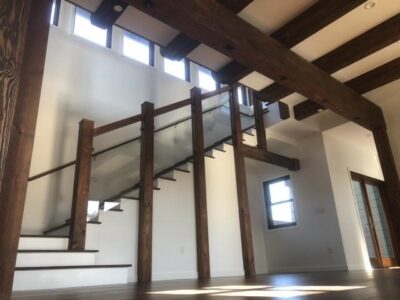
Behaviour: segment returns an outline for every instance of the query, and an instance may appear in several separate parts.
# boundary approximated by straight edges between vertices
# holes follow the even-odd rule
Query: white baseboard
[[[347,265],[337,265],[323,266],[318,265],[314,266],[293,266],[273,267],[269,267],[268,273],[270,274],[275,273],[292,273],[311,272],[319,272],[340,271],[347,271],[348,269]]]

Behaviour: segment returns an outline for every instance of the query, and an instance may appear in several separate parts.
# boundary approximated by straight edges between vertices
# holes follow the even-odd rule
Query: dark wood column
[[[77,149],[75,171],[73,195],[71,213],[71,220],[69,236],[69,250],[79,250],[81,251],[85,249],[87,214],[87,210],[89,197],[89,193],[91,170],[92,152],[94,128],[94,122],[90,120],[82,119],[79,125],[79,132]]]
[[[3,113],[7,113],[7,118],[11,118],[12,122],[8,123],[9,127],[1,132],[8,135],[1,137],[9,140],[5,163],[0,195],[0,299],[10,299],[13,282],[14,271],[23,213],[33,146],[33,142],[38,111],[45,60],[49,28],[49,21],[52,1],[48,0],[35,1],[34,5],[30,5],[31,1],[23,0],[5,0],[0,6],[0,16],[2,21],[1,32],[8,31],[8,34],[0,34],[0,52],[2,63],[4,63],[8,72],[2,72],[1,85],[7,87],[1,94],[3,107],[15,104],[14,114],[7,108]],[[11,52],[19,52],[25,41],[23,62],[14,59],[19,55]],[[26,23],[28,22],[26,40],[24,35]],[[5,155],[5,148],[1,147],[1,156]],[[12,74],[11,78],[6,79]]]
[[[265,129],[263,114],[263,112],[262,101],[260,101],[255,97],[253,97],[254,116],[255,122],[257,141],[257,147],[261,149],[266,151],[267,149],[267,143]]]
[[[254,258],[252,237],[247,187],[245,164],[245,158],[242,152],[242,136],[239,106],[237,99],[237,89],[233,87],[233,91],[232,88],[229,93],[232,134],[236,180],[240,225],[242,249],[244,270],[246,276],[255,276],[255,267]]]
[[[373,131],[373,134],[385,182],[384,181],[385,195],[386,193],[385,201],[386,199],[385,207],[388,214],[388,219],[392,232],[392,237],[398,262],[400,261],[400,182],[393,155],[385,127]]]
[[[193,175],[194,183],[194,192],[196,216],[196,230],[197,252],[197,259],[198,277],[202,279],[210,277],[209,245],[208,230],[207,200],[206,195],[206,182],[204,150],[204,142],[203,123],[202,106],[201,91],[198,87],[191,90],[192,106],[192,131],[194,167]]]
[[[137,274],[139,283],[147,283],[151,282],[152,274],[152,228],[153,206],[153,184],[154,162],[154,104],[149,102],[144,102],[142,105],[142,116],[141,139],[140,188],[139,199],[139,218],[138,241],[138,259]]]

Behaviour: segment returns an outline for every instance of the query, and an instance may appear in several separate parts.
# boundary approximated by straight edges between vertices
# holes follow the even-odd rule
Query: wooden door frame
[[[367,210],[368,216],[373,222],[371,232],[373,238],[373,242],[376,250],[378,251],[377,254],[379,261],[378,263],[380,268],[391,267],[389,266],[396,265],[399,260],[399,256],[393,240],[394,231],[390,219],[387,217],[390,216],[386,202],[386,196],[384,188],[384,181],[365,175],[356,172],[350,171],[351,180],[355,180],[361,182],[361,187],[363,198],[364,203]],[[366,188],[366,183],[369,183],[377,186],[380,194],[382,206],[384,211],[384,215],[386,224],[389,230],[389,238],[394,255],[394,260],[389,261],[382,257],[379,243],[374,224],[375,224],[375,220],[373,219],[371,206],[370,205],[370,200]]]

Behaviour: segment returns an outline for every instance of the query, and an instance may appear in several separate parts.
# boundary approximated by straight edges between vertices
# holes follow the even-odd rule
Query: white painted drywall
[[[247,170],[252,187],[249,193],[253,227],[263,226],[263,228],[252,228],[258,237],[264,229],[266,261],[261,263],[270,273],[281,272],[340,270],[346,269],[346,264],[332,190],[321,134],[317,133],[300,141],[295,149],[288,149],[286,155],[299,158],[301,162],[301,171],[291,172],[282,168],[254,161],[247,160]],[[298,226],[290,228],[268,230],[265,213],[264,196],[262,182],[290,174],[291,178],[297,211]],[[254,226],[256,220],[258,225]]]
[[[376,153],[376,149],[356,146],[357,144],[348,140],[341,139],[334,133],[328,131],[323,134],[326,153],[335,200],[345,252],[347,264],[350,270],[355,270],[359,269],[370,270],[370,265],[366,246],[353,193],[350,171],[356,172],[361,174],[383,180],[382,174]],[[356,135],[353,140],[357,140]]]

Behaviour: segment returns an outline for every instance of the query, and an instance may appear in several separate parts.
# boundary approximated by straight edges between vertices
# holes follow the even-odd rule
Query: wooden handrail
[[[134,116],[130,117],[114,122],[98,127],[94,129],[94,136],[96,136],[101,135],[120,128],[128,126],[141,121],[143,115],[139,114]]]

